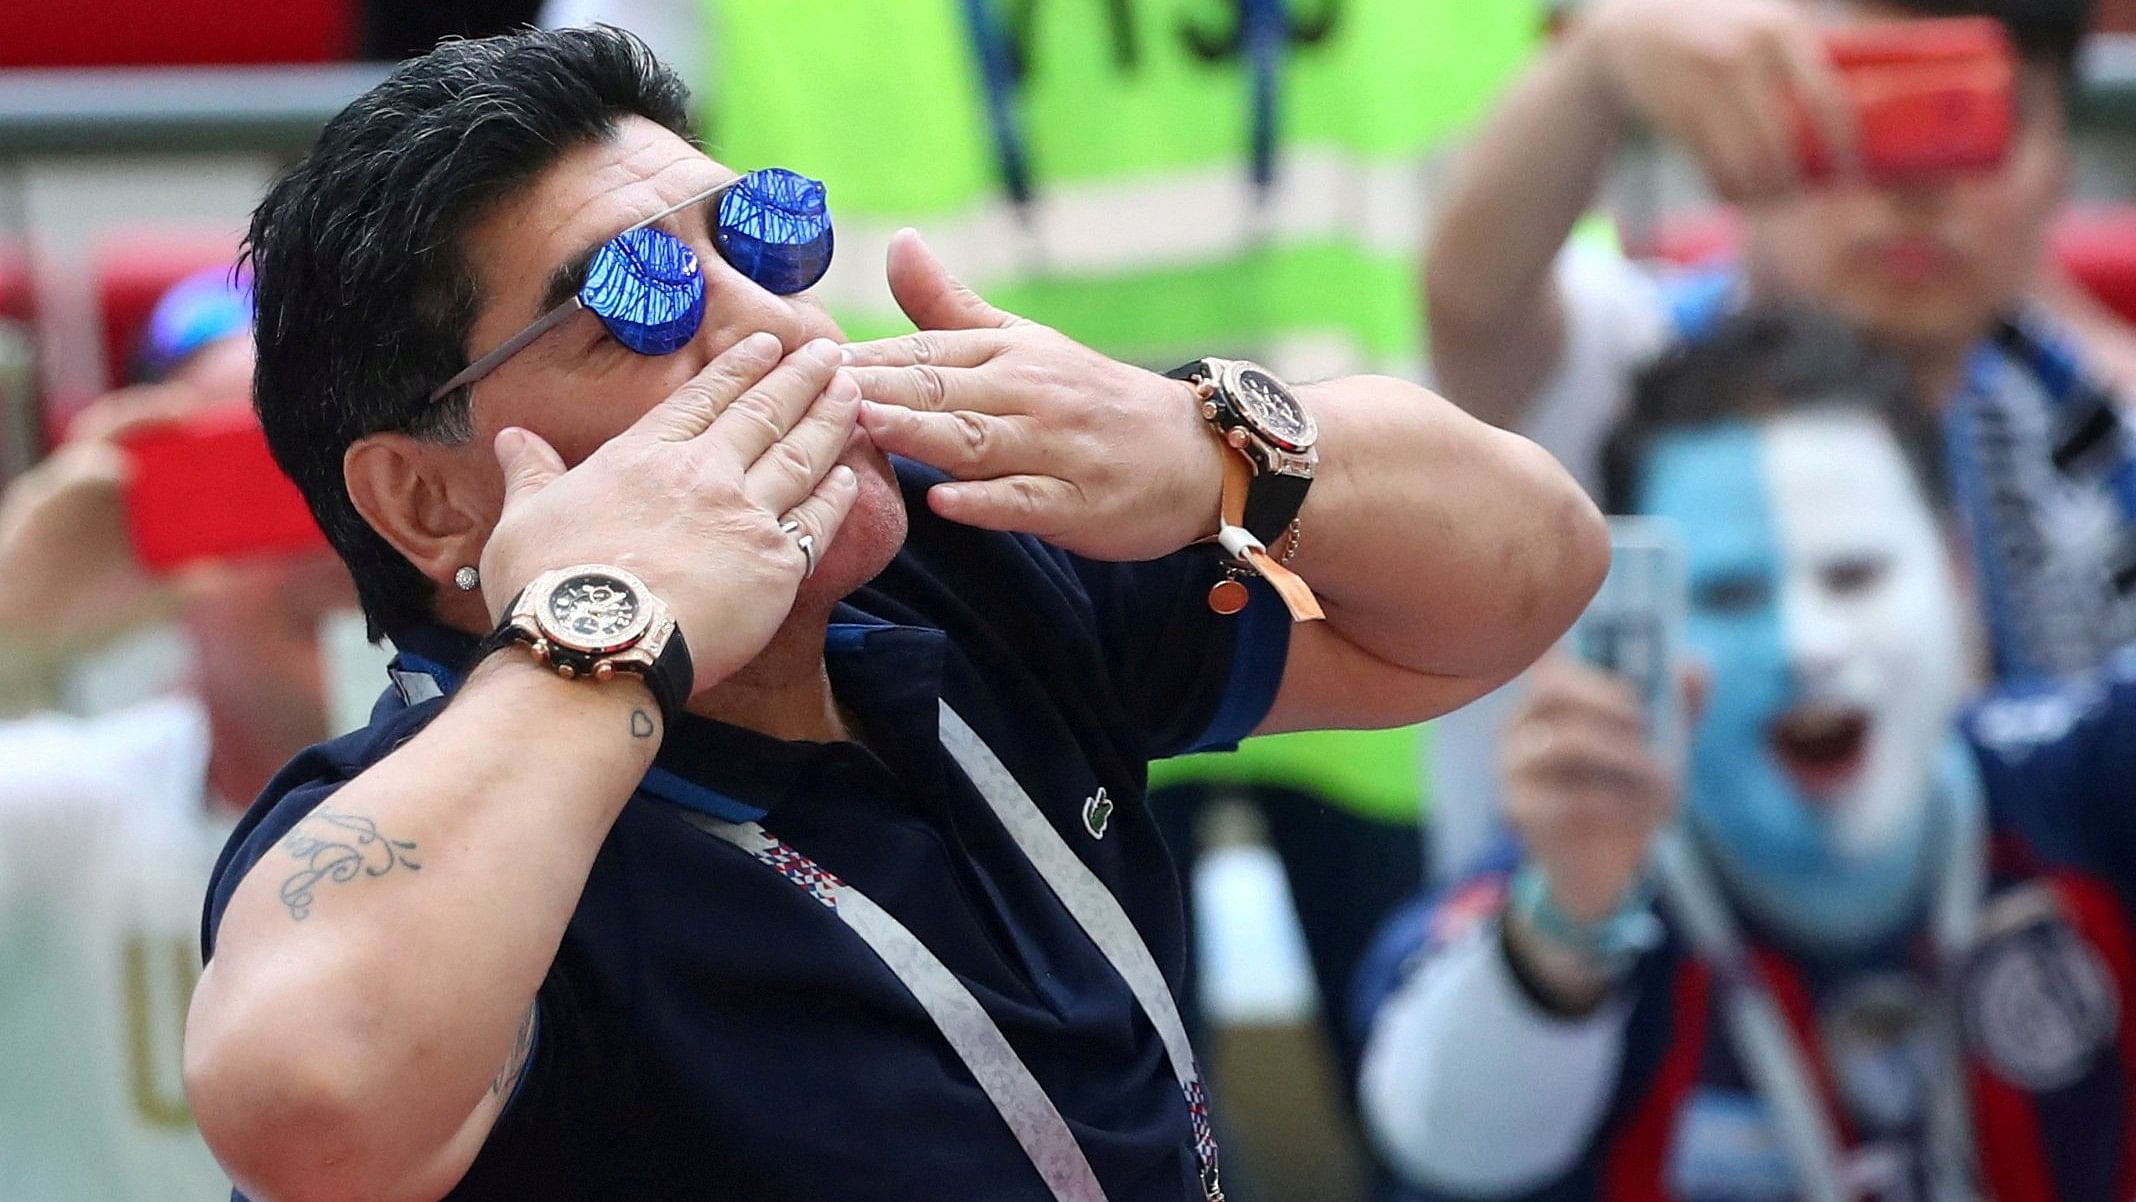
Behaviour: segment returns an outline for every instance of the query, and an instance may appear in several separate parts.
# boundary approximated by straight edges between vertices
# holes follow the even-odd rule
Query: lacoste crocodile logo
[[[1108,798],[1106,788],[1100,787],[1094,796],[1086,799],[1083,808],[1083,818],[1085,826],[1093,838],[1103,839],[1115,804]]]

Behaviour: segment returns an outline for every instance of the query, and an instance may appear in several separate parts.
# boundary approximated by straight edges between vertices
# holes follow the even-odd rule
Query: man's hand
[[[1608,918],[1643,871],[1650,843],[1675,809],[1676,784],[1643,743],[1640,707],[1631,689],[1622,680],[1568,658],[1555,655],[1540,662],[1531,674],[1529,691],[1508,726],[1503,743],[1503,767],[1509,819],[1521,837],[1528,856],[1543,872],[1553,904],[1575,922],[1592,923]]]
[[[929,505],[939,516],[975,527],[1031,533],[1063,548],[1099,560],[1142,560],[1166,555],[1215,530],[1225,449],[1200,419],[1192,387],[1104,357],[1057,332],[994,309],[949,275],[912,230],[892,241],[887,268],[893,293],[920,333],[845,348],[864,396],[860,422],[880,449],[933,465],[959,480],[930,490]]]
[[[739,342],[619,436],[569,470],[552,447],[531,432],[511,427],[498,433],[495,449],[507,483],[502,515],[484,548],[480,570],[492,619],[539,572],[582,562],[611,563],[636,573],[671,610],[688,644],[696,669],[693,695],[715,686],[757,655],[788,616],[804,576],[807,560],[781,522],[790,519],[813,538],[820,562],[858,496],[854,472],[836,462],[852,434],[860,392],[841,364],[837,345],[821,339],[780,360],[778,339],[761,332]]]
[[[124,493],[131,467],[120,441],[129,434],[208,409],[222,400],[176,382],[121,389],[82,410],[72,423],[67,443],[13,484],[0,507],[0,627],[36,631],[41,650],[62,653],[85,646],[171,612],[181,599],[180,581],[153,578],[136,562],[126,523]]]
[[[1813,18],[1798,0],[1607,0],[1581,19],[1567,50],[1594,71],[1608,98],[1621,110],[1640,117],[1694,155],[1719,196],[1736,203],[1787,194],[1801,186],[1794,107],[1802,104],[1838,163],[1851,161],[1855,122],[1838,79],[1823,50]]]

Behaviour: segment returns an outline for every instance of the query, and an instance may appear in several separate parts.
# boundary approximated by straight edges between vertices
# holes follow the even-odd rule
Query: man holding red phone
[[[158,302],[139,361],[143,380],[82,410],[62,445],[0,496],[0,652],[6,701],[40,709],[38,670],[67,668],[121,636],[167,625],[189,653],[185,674],[168,694],[130,676],[127,705],[86,716],[51,711],[0,723],[0,980],[0,1031],[8,1032],[7,1071],[0,1075],[0,1156],[9,1195],[67,1202],[201,1202],[226,1195],[227,1180],[202,1142],[183,1094],[179,1042],[197,967],[189,914],[242,805],[291,754],[327,731],[317,627],[323,616],[353,603],[346,574],[330,555],[196,563],[175,574],[145,562],[137,531],[146,506],[166,530],[215,520],[183,502],[203,477],[227,475],[228,461],[194,454],[201,441],[188,436],[203,414],[248,413],[252,361],[249,300],[221,268],[184,282]],[[145,467],[137,451],[150,438],[168,448],[159,463]],[[144,471],[164,482],[143,490]]]
[[[1599,440],[1625,402],[1637,366],[1672,343],[1697,338],[1744,303],[1785,298],[1836,311],[1906,363],[1920,404],[1943,421],[1998,678],[2020,679],[2080,669],[2136,633],[2127,536],[2136,494],[2114,481],[2128,441],[2080,335],[2037,300],[2049,227],[2064,200],[2070,169],[2067,110],[2077,50],[2089,20],[2089,0],[1911,0],[1814,4],[1799,0],[1601,0],[1583,8],[1478,136],[1431,234],[1425,290],[1437,382],[1479,417],[1535,436],[1593,488]],[[1744,242],[1735,262],[1698,271],[1652,271],[1567,235],[1594,201],[1620,144],[1642,124],[1688,155],[1741,218]],[[1441,790],[1492,797],[1489,764],[1504,704],[1478,705],[1441,726]],[[1993,132],[2007,123],[2010,137],[1995,157]]]
[[[1557,45],[1508,96],[1465,163],[1432,235],[1427,296],[1435,371],[1448,392],[1486,420],[1526,429],[1591,482],[1599,436],[1622,406],[1635,366],[1672,341],[1694,337],[1747,299],[1790,298],[1835,310],[1907,362],[1922,405],[1948,418],[1959,486],[2016,512],[1999,524],[1983,520],[1967,497],[2000,675],[2022,677],[2080,668],[2136,633],[2136,600],[2109,580],[2127,512],[2095,474],[2056,468],[2059,432],[2078,427],[2066,376],[2083,376],[2083,350],[2029,301],[2070,173],[2067,110],[2075,54],[2090,14],[2088,0],[1913,0],[1815,5],[1796,0],[1602,0],[1581,13]],[[1634,124],[1644,124],[1690,155],[1743,220],[1742,258],[1722,271],[1658,277],[1582,247],[1560,254],[1573,223],[1589,208],[1617,148]],[[1973,153],[1995,116],[1993,87],[1952,87],[1967,61],[1942,17],[1993,16],[2018,56],[2009,103],[2017,120],[1998,162],[1965,152],[1935,170],[1934,143]],[[1971,106],[1941,125],[1889,97],[1912,86]],[[1974,57],[1973,69],[1992,70],[1992,51]]]

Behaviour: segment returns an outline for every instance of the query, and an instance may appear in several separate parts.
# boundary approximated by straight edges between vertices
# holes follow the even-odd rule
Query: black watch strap
[[[1244,527],[1267,547],[1275,547],[1302,508],[1312,482],[1311,478],[1266,471],[1248,454],[1248,461],[1254,465],[1254,474],[1248,486],[1244,515]],[[1168,378],[1196,383],[1207,378],[1208,370],[1206,359],[1196,359],[1165,373]]]
[[[524,594],[522,590],[513,595],[504,607],[505,618],[478,642],[468,662],[468,671],[501,650],[522,642],[518,629],[510,622],[510,615],[517,607]]]
[[[1310,478],[1273,472],[1257,472],[1248,486],[1243,517],[1245,527],[1267,547],[1274,548],[1301,510],[1312,482]]]
[[[684,711],[694,684],[694,664],[681,629],[678,624],[671,630],[661,653],[642,675],[663,716],[663,730],[671,729]],[[470,669],[498,651],[522,643],[525,639],[508,617],[517,607],[523,593],[515,595],[505,607],[506,618],[478,643],[470,661]]]
[[[661,710],[663,718],[663,731],[673,730],[688,702],[694,682],[694,665],[681,629],[678,624],[670,632],[662,651],[645,674],[646,683]]]

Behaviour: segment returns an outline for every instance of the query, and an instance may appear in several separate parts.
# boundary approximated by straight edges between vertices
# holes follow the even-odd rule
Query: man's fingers
[[[668,441],[684,441],[702,434],[728,403],[780,364],[782,344],[774,334],[760,332],[749,335],[714,358],[701,371],[639,419],[631,429]]]
[[[816,486],[807,498],[787,512],[782,522],[795,523],[793,537],[796,543],[796,554],[805,569],[823,562],[846,518],[852,510],[858,495],[858,476],[851,467],[842,464],[833,468]],[[804,535],[811,539],[813,556],[801,550],[800,540]]]
[[[785,358],[779,365],[721,409],[700,440],[716,448],[734,470],[745,471],[796,426],[839,371],[841,361],[838,345],[825,339],[817,339]]]
[[[1695,124],[1685,131],[1682,137],[1705,173],[1714,191],[1728,202],[1755,201],[1774,192],[1764,147],[1756,118],[1743,110],[1748,106],[1734,99],[1710,101],[1711,111],[1701,113]]]
[[[1586,723],[1561,721],[1525,723],[1508,732],[1504,766],[1509,777],[1560,789],[1600,786],[1620,791],[1619,798],[1628,805],[1666,792],[1666,781],[1653,757],[1637,741],[1627,741],[1617,732]]]
[[[1743,109],[1747,137],[1755,148],[1756,184],[1768,195],[1783,195],[1797,190],[1801,184],[1801,164],[1796,129],[1796,120],[1791,100],[1792,86],[1783,64],[1777,61],[1780,51],[1776,47],[1763,57],[1763,79],[1746,81],[1735,102]]]
[[[1084,503],[1079,489],[1073,482],[1050,476],[1021,474],[980,481],[967,481],[935,485],[928,493],[929,508],[945,519],[984,529],[1025,533],[1047,538],[1066,526],[1068,518]]]
[[[997,329],[973,329],[969,330],[923,330],[912,334],[866,342],[848,343],[844,348],[846,363],[856,367],[907,367],[926,364],[938,367],[977,367],[991,360],[1011,347],[1011,336]]]
[[[505,481],[505,504],[509,504],[539,491],[567,469],[556,451],[538,435],[519,427],[508,427],[498,432],[493,448]]]
[[[1002,402],[1001,389],[986,387],[978,377],[977,369],[919,364],[905,367],[858,367],[849,369],[860,384],[862,395],[873,402],[929,413],[941,413],[959,410],[994,413]]]
[[[1859,155],[1855,113],[1838,72],[1813,29],[1805,21],[1800,28],[1782,32],[1773,51],[1778,58],[1777,71],[1787,94],[1800,104],[1836,172],[1844,177],[1859,174]]]
[[[948,272],[915,230],[909,228],[898,231],[892,238],[887,257],[887,276],[891,292],[907,316],[922,330],[945,330],[1007,327],[1024,321],[985,302]]]
[[[744,473],[744,492],[772,512],[780,512],[808,497],[836,462],[852,437],[860,404],[859,388],[849,376],[843,373],[835,376],[788,435],[767,449]]]
[[[1643,729],[1643,713],[1639,699],[1628,681],[1566,655],[1550,657],[1537,666],[1518,721],[1541,720],[1576,720],[1600,724],[1636,738]]]
[[[961,479],[1001,476],[1039,466],[1027,420],[961,410],[938,414],[868,401],[861,404],[859,423],[879,449],[933,466]]]
[[[210,409],[212,401],[196,389],[176,381],[132,386],[111,394],[81,410],[66,427],[67,442],[116,441],[150,427],[179,420]]]

